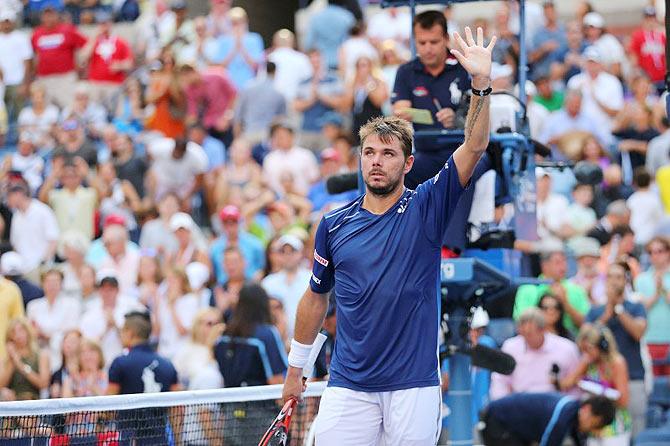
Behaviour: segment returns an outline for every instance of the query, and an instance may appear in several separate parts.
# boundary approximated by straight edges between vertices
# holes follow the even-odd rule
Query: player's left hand
[[[476,88],[488,88],[488,85],[474,85],[476,80],[481,79],[487,82],[490,78],[492,62],[492,49],[494,48],[497,38],[493,36],[488,46],[484,46],[484,37],[482,28],[477,27],[477,41],[475,42],[470,27],[465,27],[465,41],[458,32],[454,33],[454,37],[460,49],[452,49],[451,52],[457,59],[464,68],[471,76],[473,80],[473,86]]]

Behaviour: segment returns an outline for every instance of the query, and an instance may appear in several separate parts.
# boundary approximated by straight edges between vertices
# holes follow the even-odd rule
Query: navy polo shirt
[[[171,386],[178,383],[177,373],[172,363],[167,359],[159,355],[147,344],[140,344],[132,348],[125,354],[114,359],[109,369],[109,382],[121,385],[119,394],[145,393],[169,391]]]
[[[401,100],[410,100],[413,108],[430,110],[433,114],[434,125],[413,124],[415,130],[440,129],[444,127],[434,118],[438,110],[433,99],[437,99],[442,108],[450,108],[455,111],[458,107],[464,94],[470,87],[470,79],[468,74],[462,66],[454,59],[447,59],[444,69],[436,77],[429,73],[420,60],[417,58],[400,66],[397,72],[391,100],[394,103]]]
[[[607,320],[606,326],[611,330],[616,342],[619,351],[625,359],[627,363],[630,380],[644,380],[645,371],[642,363],[640,343],[631,336],[625,329],[616,315]],[[635,318],[642,318],[646,319],[646,312],[643,305],[625,300],[623,301],[624,310]],[[586,322],[594,322],[600,318],[605,311],[605,305],[592,308],[586,316]]]
[[[487,410],[488,416],[492,417],[499,421],[506,430],[513,433],[526,443],[539,442],[541,446],[561,446],[566,435],[576,435],[578,427],[578,412],[580,405],[579,401],[571,397],[556,393],[515,393],[490,403]]]

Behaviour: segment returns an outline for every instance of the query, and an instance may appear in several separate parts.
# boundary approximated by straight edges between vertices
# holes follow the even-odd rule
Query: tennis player
[[[322,397],[316,424],[317,446],[401,445],[406,446],[436,445],[440,428],[440,392],[438,370],[438,291],[441,241],[457,203],[489,141],[489,120],[491,53],[496,37],[485,47],[482,29],[477,29],[476,42],[469,28],[465,28],[465,39],[455,34],[460,50],[451,51],[470,75],[473,95],[465,127],[465,140],[436,176],[413,190],[404,189],[403,180],[412,167],[414,158],[411,154],[413,133],[411,124],[395,116],[373,119],[360,129],[362,171],[367,192],[353,202],[324,216],[316,232],[313,271],[309,287],[300,301],[283,394],[284,399],[299,397],[303,390],[302,371],[328,308],[328,292],[335,287],[338,321],[329,384]]]

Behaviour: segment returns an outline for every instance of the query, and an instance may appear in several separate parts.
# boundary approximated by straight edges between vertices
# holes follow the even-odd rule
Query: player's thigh
[[[327,387],[321,398],[318,415],[315,421],[316,446],[376,446],[381,435],[382,419],[382,412],[378,393],[359,392],[348,389],[336,387]]]
[[[441,392],[439,386],[408,389],[390,392],[385,392],[383,398],[383,437],[385,446],[434,446],[439,438],[441,423]]]

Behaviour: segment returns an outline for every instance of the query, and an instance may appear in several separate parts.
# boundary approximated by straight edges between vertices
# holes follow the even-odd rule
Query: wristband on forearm
[[[306,366],[313,345],[306,345],[298,342],[292,338],[290,351],[288,357],[288,362],[289,366],[302,369]]]

